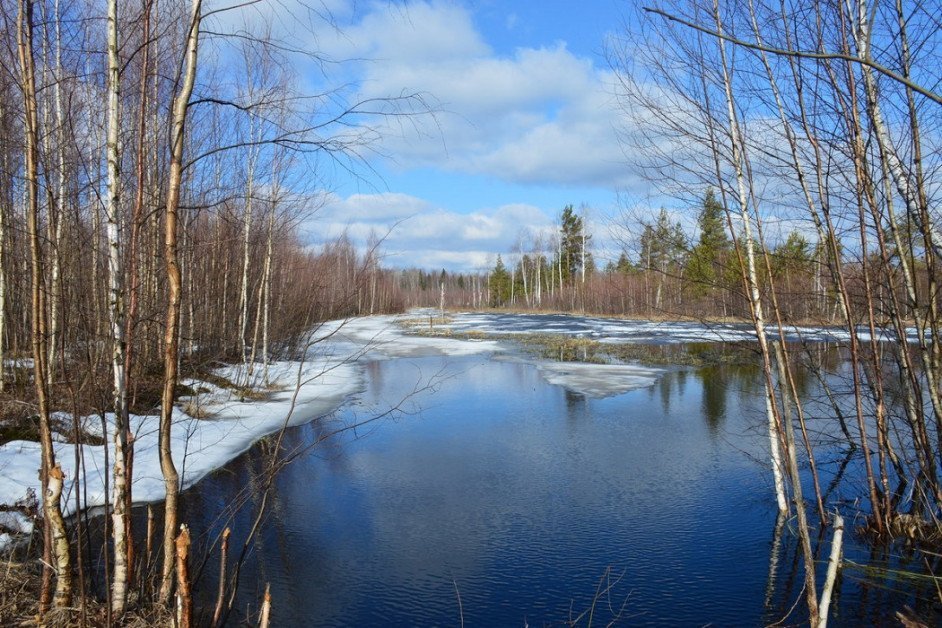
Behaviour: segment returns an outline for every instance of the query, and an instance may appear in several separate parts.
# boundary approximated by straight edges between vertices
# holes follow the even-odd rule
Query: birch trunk
[[[247,378],[251,378],[252,370],[252,365],[248,355],[246,337],[248,320],[249,300],[250,241],[253,207],[255,163],[257,155],[255,147],[250,147],[248,156],[247,169],[246,196],[242,240],[243,247],[242,254],[242,270],[239,305],[240,309],[240,331],[239,340],[241,352],[240,357],[245,367]],[[255,126],[254,115],[250,114],[250,122],[249,139],[250,145],[255,139]]]
[[[896,186],[905,203],[908,215],[916,220],[917,226],[924,239],[928,284],[928,315],[922,326],[917,324],[928,392],[936,420],[938,446],[942,451],[942,396],[938,365],[931,357],[937,351],[940,337],[938,326],[937,295],[939,291],[935,274],[935,259],[942,254],[942,240],[936,230],[928,211],[924,186],[911,183],[893,144],[878,101],[878,90],[872,70],[866,66],[861,66],[871,122],[881,153]],[[870,58],[870,35],[865,2],[861,1],[853,34],[861,58]],[[919,129],[914,106],[910,103],[912,132],[917,165],[916,174],[921,177]],[[925,337],[926,322],[931,329],[932,342],[927,344]],[[904,61],[908,71],[908,45],[904,50]],[[918,312],[918,303],[914,302],[913,313]],[[930,350],[926,350],[929,344],[933,345]]]
[[[772,358],[765,329],[765,321],[759,289],[755,259],[755,240],[753,236],[744,168],[745,157],[736,112],[731,78],[728,67],[724,40],[720,38],[718,42],[724,91],[726,99],[732,163],[735,172],[737,199],[741,215],[744,244],[746,251],[746,276],[747,292],[758,342],[762,353],[770,428],[770,440],[781,440],[783,433],[774,405],[774,388],[771,362]],[[800,492],[800,479],[797,474],[797,465],[792,452],[787,449],[783,452],[772,447],[773,467],[781,467],[783,453],[789,458],[801,546],[804,558],[806,595],[806,601],[812,623],[817,621],[818,609],[814,571],[814,558],[808,534],[808,527]],[[723,29],[717,0],[713,0],[713,10],[718,32],[722,33]],[[777,485],[777,498],[781,510],[782,498]]]
[[[65,122],[63,106],[62,89],[63,74],[61,56],[62,47],[61,34],[60,3],[56,0],[54,6],[54,24],[56,45],[55,50],[54,95],[57,145],[56,149],[58,170],[57,189],[57,216],[49,216],[49,230],[51,242],[51,285],[49,361],[49,377],[51,385],[55,374],[56,353],[59,341],[60,330],[61,262],[60,249],[62,238],[66,192],[65,157]]]
[[[45,556],[54,558],[56,576],[55,605],[59,608],[68,607],[71,601],[71,564],[68,540],[61,511],[62,473],[56,463],[51,430],[47,375],[47,357],[48,311],[45,297],[44,266],[39,230],[39,159],[38,118],[33,50],[33,0],[20,0],[18,8],[17,44],[24,102],[25,162],[27,227],[31,256],[31,293],[33,370],[39,417],[39,431],[41,451],[41,477],[46,545]],[[40,614],[44,612],[48,603],[48,590],[45,586],[40,602]],[[44,566],[44,585],[47,580],[52,564]]]
[[[836,580],[838,570],[841,562],[844,525],[843,519],[839,514],[835,514],[833,532],[831,547],[825,581],[822,591],[820,609],[820,616],[817,624],[817,628],[826,628],[827,624],[830,604]]]
[[[133,388],[129,382],[133,380],[133,363],[134,341],[140,296],[140,276],[139,245],[144,209],[144,190],[147,183],[145,163],[148,96],[147,86],[149,70],[151,0],[145,0],[142,33],[144,43],[142,53],[139,97],[136,178],[136,185],[134,207],[131,219],[131,229],[128,256],[129,263],[128,276],[129,285],[128,296],[129,301],[125,323],[125,360],[126,388]],[[127,432],[125,454],[124,478],[126,487],[125,494],[125,520],[124,525],[125,537],[129,540],[127,544],[127,580],[133,583],[135,555],[130,514],[132,499],[132,488],[134,451],[133,436],[130,432],[130,426],[126,422]],[[126,397],[126,409],[134,399],[133,394],[128,402]]]
[[[107,33],[108,68],[108,96],[107,101],[108,121],[106,150],[108,179],[106,205],[108,252],[109,308],[112,348],[113,394],[115,417],[113,470],[113,500],[112,527],[114,542],[114,566],[112,588],[112,611],[118,617],[123,614],[127,595],[127,554],[128,540],[126,526],[126,461],[128,417],[125,362],[125,321],[122,259],[121,254],[119,205],[120,201],[120,162],[119,129],[120,64],[118,54],[117,0],[108,0]]]
[[[164,377],[161,410],[159,444],[160,462],[165,485],[165,518],[164,522],[162,580],[159,598],[162,603],[169,602],[173,587],[176,549],[175,541],[178,515],[179,477],[172,457],[171,436],[174,395],[178,372],[178,340],[181,294],[181,276],[178,262],[177,227],[183,165],[183,154],[188,106],[194,85],[198,58],[199,31],[201,16],[201,0],[192,0],[192,12],[186,40],[185,68],[180,91],[173,99],[171,126],[171,151],[166,204],[164,251],[169,293],[164,334]]]

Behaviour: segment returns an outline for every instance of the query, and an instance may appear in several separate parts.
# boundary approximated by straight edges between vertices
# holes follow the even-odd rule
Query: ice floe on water
[[[632,365],[619,365],[566,362],[537,362],[537,367],[547,382],[590,397],[609,397],[653,385],[664,372],[663,369],[649,368]]]

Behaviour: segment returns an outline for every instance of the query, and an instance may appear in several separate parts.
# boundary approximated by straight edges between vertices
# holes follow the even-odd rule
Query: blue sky
[[[599,258],[610,248],[607,217],[615,214],[617,193],[643,194],[642,184],[629,173],[614,130],[619,121],[612,95],[613,85],[603,54],[606,36],[622,24],[625,3],[608,0],[591,1],[421,0],[370,3],[345,0],[323,0],[341,28],[318,31],[315,45],[332,59],[359,59],[337,65],[328,80],[354,84],[361,97],[377,97],[416,91],[429,95],[438,113],[386,128],[377,149],[383,155],[370,158],[368,166],[376,172],[357,179],[336,171],[328,177],[330,187],[326,205],[305,225],[310,242],[325,241],[345,230],[359,244],[372,232],[388,234],[382,248],[388,265],[475,271],[493,264],[498,253],[507,253],[519,238],[527,243],[540,234],[547,237],[564,205],[587,205]],[[307,80],[320,80],[313,71]]]

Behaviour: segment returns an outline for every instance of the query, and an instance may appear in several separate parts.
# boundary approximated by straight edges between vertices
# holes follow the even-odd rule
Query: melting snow
[[[206,413],[209,418],[197,419],[178,408],[174,408],[173,454],[184,487],[189,486],[249,448],[257,439],[286,425],[298,425],[335,410],[350,395],[362,387],[363,375],[357,361],[431,355],[459,356],[496,353],[504,347],[497,341],[411,335],[400,326],[407,319],[424,326],[430,312],[417,310],[404,317],[378,316],[330,322],[319,327],[312,337],[316,341],[300,371],[298,362],[282,362],[269,367],[279,389],[263,401],[239,401],[217,386],[191,380],[183,382],[201,391],[193,398],[180,400],[194,414]],[[635,342],[660,343],[750,340],[753,336],[748,326],[636,321],[555,315],[466,314],[451,315],[447,322],[433,321],[435,329],[456,332],[478,331],[490,334],[543,333],[585,337],[608,343]],[[611,396],[654,384],[663,370],[627,365],[606,365],[537,361],[533,364],[548,382],[593,397]],[[67,478],[63,501],[67,513],[75,513],[77,492],[83,508],[104,504],[105,447],[84,445],[80,452],[85,474],[76,474],[76,446],[59,441],[54,447]],[[163,480],[159,469],[157,416],[131,416],[135,437],[134,496],[137,501],[154,501],[163,498]],[[0,503],[13,504],[32,489],[38,493],[39,443],[13,440],[0,447]],[[847,333],[831,329],[794,327],[789,330],[790,337],[819,340],[844,340]],[[88,433],[108,432],[109,442],[114,429],[114,415],[106,415],[104,427],[96,416],[82,419]],[[11,512],[0,523],[13,530],[29,530],[30,521]],[[231,378],[238,375],[234,366],[219,372]],[[84,488],[73,482],[77,475],[87,478]],[[0,548],[10,541],[8,536],[0,533]],[[295,409],[291,411],[292,397],[298,382]]]
[[[592,397],[606,397],[621,394],[636,389],[653,385],[664,370],[630,365],[615,365],[562,362],[549,362],[537,364],[545,380],[552,384],[562,386],[572,391]]]
[[[190,380],[182,382],[199,391],[193,398],[181,398],[181,406],[207,418],[197,419],[178,407],[174,407],[172,439],[173,455],[184,489],[246,450],[258,439],[287,425],[299,425],[337,409],[349,395],[362,388],[363,375],[357,361],[366,356],[372,359],[427,355],[468,355],[499,351],[498,342],[476,342],[445,338],[428,338],[406,335],[398,325],[400,317],[379,316],[326,323],[316,331],[305,363],[285,362],[270,365],[271,378],[278,390],[262,401],[240,401],[225,390],[206,382]],[[76,446],[65,442],[55,442],[56,457],[66,476],[62,506],[68,515],[76,511],[76,493],[81,507],[96,507],[105,504],[104,477],[112,472],[105,466],[105,451],[103,446],[83,445],[79,452],[84,473],[76,473]],[[134,439],[135,456],[133,490],[135,502],[162,500],[164,490],[158,455],[158,416],[130,416]],[[39,494],[40,446],[34,441],[12,441],[0,446],[0,504],[12,504],[24,497],[30,488]],[[104,427],[99,416],[81,418],[86,432],[100,436],[106,430],[110,448],[114,430],[114,414],[107,414]],[[17,513],[8,513],[0,523],[15,531],[29,531],[32,522]],[[239,376],[239,366],[222,368],[217,373],[235,381]],[[77,475],[86,479],[84,487],[74,481]],[[0,549],[10,540],[0,534]],[[291,410],[293,394],[297,386],[296,406]]]
[[[524,334],[552,334],[588,338],[604,343],[657,343],[724,342],[747,341],[755,339],[754,329],[748,324],[654,321],[585,317],[555,314],[461,313],[451,315],[451,320],[438,326],[456,332],[480,332],[493,335]],[[850,336],[846,329],[830,327],[786,326],[785,331],[786,339],[792,341],[848,341]],[[864,341],[871,339],[868,330],[862,327],[858,329],[858,337]],[[877,331],[878,337],[883,340],[893,339],[893,334]],[[909,330],[909,340],[915,341],[915,330]],[[777,329],[769,327],[769,334],[777,334]]]

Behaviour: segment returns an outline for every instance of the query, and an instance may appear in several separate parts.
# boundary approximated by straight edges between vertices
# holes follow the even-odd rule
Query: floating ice
[[[459,333],[477,332],[493,335],[532,334],[548,334],[590,338],[599,342],[613,344],[626,343],[669,344],[700,342],[733,342],[755,340],[755,329],[748,324],[637,320],[590,317],[556,314],[459,313],[450,315],[450,320],[438,326]],[[787,341],[842,342],[849,340],[850,334],[845,328],[832,327],[785,326],[784,330]],[[877,339],[892,340],[896,338],[891,331],[877,330]],[[858,337],[865,341],[872,338],[868,330],[862,327],[857,330]],[[915,341],[915,330],[908,330],[909,342]],[[777,329],[769,327],[769,336],[777,336]]]
[[[587,396],[600,398],[621,394],[636,389],[653,385],[664,371],[662,370],[630,365],[616,365],[563,362],[538,363],[538,368],[547,382],[564,387],[570,390]]]

